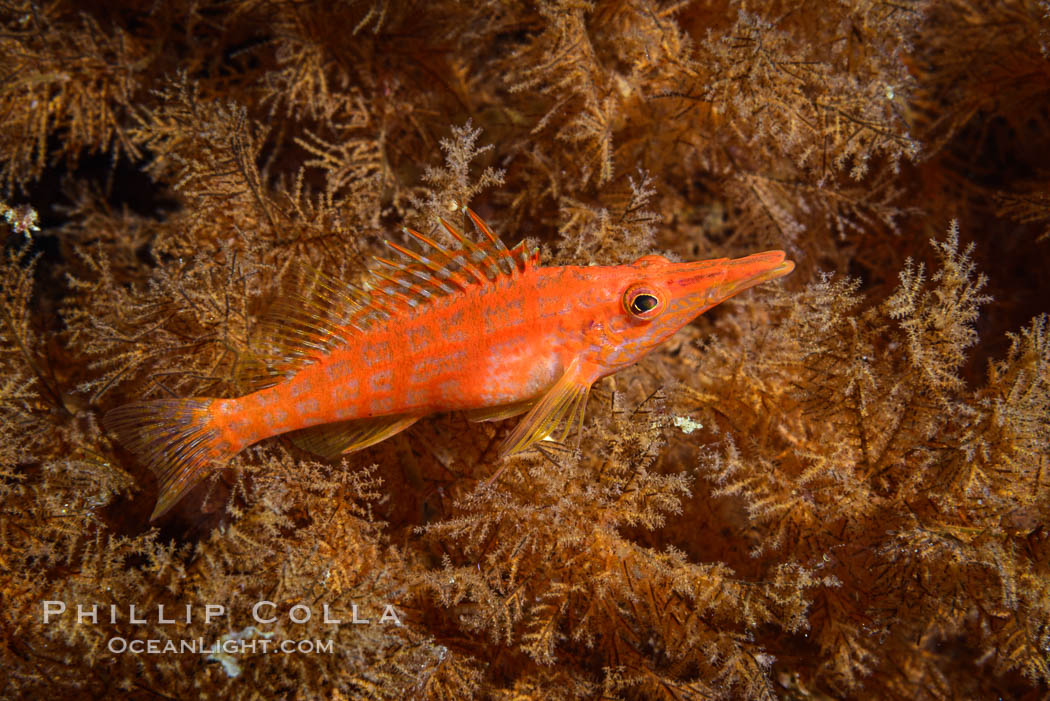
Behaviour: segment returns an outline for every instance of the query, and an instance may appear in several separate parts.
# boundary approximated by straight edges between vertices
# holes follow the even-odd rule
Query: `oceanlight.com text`
[[[186,654],[241,655],[263,653],[300,654],[330,654],[334,652],[334,641],[315,639],[289,640],[273,640],[262,638],[247,640],[228,639],[206,644],[203,638],[174,640],[148,639],[129,639],[121,637],[112,637],[107,644],[107,649],[113,654]]]

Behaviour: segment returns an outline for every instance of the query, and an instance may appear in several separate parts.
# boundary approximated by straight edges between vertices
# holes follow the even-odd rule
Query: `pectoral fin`
[[[421,417],[412,415],[395,415],[366,419],[361,419],[325,424],[299,430],[288,434],[289,439],[298,447],[326,459],[330,459],[374,445],[406,429],[416,422]]]
[[[564,440],[574,425],[581,430],[588,394],[595,377],[590,368],[576,358],[561,377],[531,409],[501,445],[500,454],[505,456],[522,451],[534,443],[549,437],[561,423],[563,428],[559,437],[559,442]]]

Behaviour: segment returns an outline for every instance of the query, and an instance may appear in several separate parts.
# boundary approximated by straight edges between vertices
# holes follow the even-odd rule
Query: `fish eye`
[[[646,286],[636,285],[628,289],[624,296],[624,308],[636,318],[646,320],[652,319],[661,312],[663,306],[660,297],[656,291]]]
[[[658,305],[658,301],[656,297],[652,295],[643,293],[635,296],[631,304],[631,311],[637,314],[644,314],[652,310]]]

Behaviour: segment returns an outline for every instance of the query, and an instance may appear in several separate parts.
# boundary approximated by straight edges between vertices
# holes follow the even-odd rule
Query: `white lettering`
[[[60,615],[65,612],[66,606],[63,601],[49,600],[43,602],[43,623],[45,624],[49,623],[50,617],[52,615]]]
[[[256,603],[252,609],[252,615],[255,621],[259,623],[271,623],[276,621],[276,616],[266,619],[260,618],[259,610],[264,606],[269,606],[275,608],[276,606],[273,602],[265,600]]]
[[[97,605],[92,605],[90,613],[85,612],[82,606],[78,604],[77,607],[77,617],[78,623],[83,623],[84,618],[90,618],[91,623],[97,623]]]
[[[309,607],[302,604],[297,604],[290,609],[289,614],[290,619],[295,623],[300,624],[307,622],[310,620],[312,613]],[[296,615],[296,610],[301,610],[305,612],[305,617],[300,620]]]
[[[384,608],[383,614],[380,620],[380,623],[392,622],[396,625],[400,627],[402,624],[393,606],[388,604]]]
[[[225,609],[223,605],[207,604],[205,607],[205,619],[206,624],[211,622],[212,618],[226,615],[225,614]]]

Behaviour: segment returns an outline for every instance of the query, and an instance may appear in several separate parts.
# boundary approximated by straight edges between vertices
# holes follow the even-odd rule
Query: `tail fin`
[[[164,399],[128,404],[108,412],[102,421],[106,429],[115,433],[122,444],[141,459],[157,476],[160,489],[157,503],[150,520],[155,520],[168,511],[207,474],[208,468],[213,461],[232,457],[233,453],[213,421],[210,409],[214,399]]]

